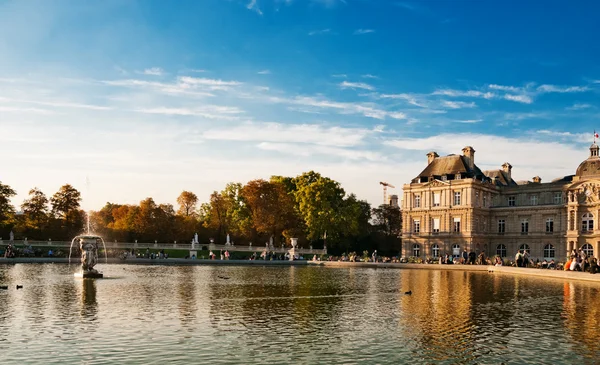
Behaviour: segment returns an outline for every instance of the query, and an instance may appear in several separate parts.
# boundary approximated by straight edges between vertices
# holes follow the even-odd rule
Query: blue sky
[[[14,203],[19,206],[30,188],[37,186],[50,195],[67,181],[83,191],[85,209],[98,209],[106,202],[135,203],[149,195],[159,202],[173,203],[183,189],[194,191],[205,202],[212,191],[222,189],[225,183],[316,170],[341,182],[347,190],[374,204],[381,203],[380,180],[401,186],[424,169],[427,151],[435,150],[440,154],[458,153],[467,144],[476,149],[475,161],[483,169],[495,169],[508,160],[518,180],[540,175],[545,181],[574,172],[580,161],[586,158],[594,129],[599,128],[600,50],[597,2],[297,0],[107,1],[0,1],[0,146],[1,180],[19,191]]]

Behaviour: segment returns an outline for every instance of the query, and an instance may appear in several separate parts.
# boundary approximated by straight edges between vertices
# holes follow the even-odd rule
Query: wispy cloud
[[[46,115],[55,114],[55,112],[51,110],[35,108],[22,107],[6,106],[0,105],[0,112],[13,113],[20,113],[18,114],[26,113],[30,113],[41,114]]]
[[[580,110],[592,108],[592,105],[584,103],[576,103],[571,106],[566,108],[566,110]]]
[[[522,94],[521,95],[507,94],[506,94],[502,97],[507,100],[526,104],[530,104],[534,101],[533,100],[530,96]]]
[[[246,7],[247,7],[247,9],[254,11],[258,14],[260,15],[264,15],[263,14],[259,7],[258,8],[257,0],[251,0]]]
[[[488,88],[495,90],[510,92],[516,93],[525,91],[525,87],[521,87],[502,85],[495,84],[491,84],[487,86],[489,87]]]
[[[366,78],[375,79],[379,79],[379,77],[371,74],[363,74],[365,75],[361,75],[361,77]]]
[[[363,89],[371,91],[375,90],[375,87],[366,83],[354,82],[343,81],[343,82],[339,84],[340,88],[345,89],[349,88],[356,89]]]
[[[441,103],[442,107],[450,108],[451,109],[472,108],[476,107],[476,104],[473,102],[452,101],[443,100]]]
[[[585,92],[591,90],[591,89],[585,86],[561,86],[545,84],[544,85],[540,85],[537,89],[538,92],[547,93],[568,93]]]
[[[472,119],[468,120],[456,120],[455,122],[459,123],[468,124],[474,124],[484,121],[481,119]]]
[[[338,78],[345,78],[348,76],[345,74],[334,74],[332,75],[331,76],[331,77]]]
[[[262,70],[257,72],[257,74],[263,75],[270,74],[271,74],[271,71],[267,69],[266,70]]]
[[[361,35],[366,34],[373,33],[376,31],[372,29],[361,29],[363,28],[355,30],[353,34],[356,35]]]
[[[148,68],[143,71],[142,73],[146,75],[158,76],[162,76],[164,74],[164,70],[158,67],[151,67],[153,68]]]
[[[232,107],[212,105],[204,105],[204,106],[192,108],[178,108],[166,107],[146,108],[138,109],[135,111],[150,114],[178,115],[183,116],[196,116],[211,119],[236,120],[240,118],[235,115],[245,112],[237,107]]]
[[[288,142],[328,146],[347,147],[356,146],[362,144],[367,136],[373,132],[365,128],[349,128],[337,126],[333,127],[326,127],[319,124],[293,124],[271,123],[257,123],[249,122],[234,127],[210,129],[202,133],[201,137],[205,139],[219,140],[238,141],[275,142]]]
[[[327,28],[328,29],[315,30],[308,33],[309,36],[320,35],[325,34],[329,34],[331,33],[331,29]]]
[[[440,95],[452,97],[471,97],[489,99],[495,98],[497,95],[491,92],[484,92],[476,90],[466,90],[466,91],[451,89],[437,89],[430,95]]]
[[[111,107],[80,103],[68,102],[64,101],[46,100],[33,100],[10,98],[0,97],[0,102],[22,103],[29,104],[41,105],[46,106],[57,108],[73,108],[78,109],[103,110],[108,110],[112,109]]]
[[[380,153],[368,150],[360,150],[326,146],[311,146],[311,148],[306,148],[306,145],[295,143],[262,142],[256,146],[262,150],[275,151],[282,153],[306,157],[318,155],[332,157],[336,157],[353,161],[360,160],[375,161],[379,162],[387,160],[386,156]]]

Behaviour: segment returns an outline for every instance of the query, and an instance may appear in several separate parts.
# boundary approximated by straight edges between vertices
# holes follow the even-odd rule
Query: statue
[[[79,247],[81,252],[82,278],[100,278],[104,276],[93,268],[98,263],[98,254],[99,242],[101,238],[94,236],[81,236],[76,238],[79,240]]]

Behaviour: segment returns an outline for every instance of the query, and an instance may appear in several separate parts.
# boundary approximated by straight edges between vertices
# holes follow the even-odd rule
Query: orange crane
[[[395,188],[395,186],[386,182],[380,182],[380,186],[381,184],[383,187],[383,200],[384,198],[383,204],[389,204],[388,200],[387,199],[387,188]]]

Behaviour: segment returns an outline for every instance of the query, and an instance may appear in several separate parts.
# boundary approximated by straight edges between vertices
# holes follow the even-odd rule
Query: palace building
[[[469,146],[462,149],[463,155],[450,155],[441,157],[435,152],[427,153],[427,167],[408,184],[403,185],[402,210],[402,257],[436,258],[445,254],[459,256],[463,250],[479,253],[483,251],[488,256],[514,257],[518,250],[527,250],[532,258],[564,261],[572,249],[582,249],[589,255],[597,255],[600,249],[600,230],[596,221],[600,216],[600,160],[598,144],[592,143],[589,157],[578,166],[575,175],[562,177],[546,183],[537,176],[530,181],[515,182],[512,177],[512,165],[505,163],[497,170],[481,171],[475,163],[475,150]]]

